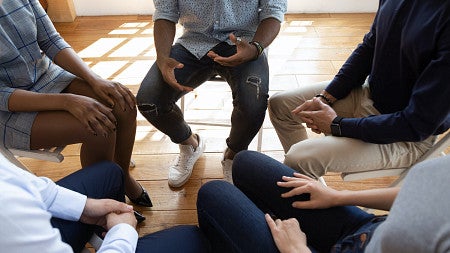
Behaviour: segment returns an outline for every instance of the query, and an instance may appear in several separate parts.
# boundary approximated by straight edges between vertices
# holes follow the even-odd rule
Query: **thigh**
[[[123,180],[123,172],[116,164],[109,162],[105,162],[96,164],[77,171],[56,182],[58,185],[85,195],[91,198],[101,199],[102,198],[109,198],[124,202],[125,202]],[[94,231],[100,231],[103,229],[96,226],[84,224],[76,221],[70,221],[57,218],[52,218],[51,220],[52,226],[59,229],[63,241],[69,244],[73,248],[74,252],[80,252],[92,235]]]
[[[270,97],[269,102],[270,111],[273,116],[278,117],[285,117],[292,118],[292,114],[291,111],[302,104],[306,101],[313,98],[315,95],[320,93],[329,83],[329,81],[325,81],[317,83],[303,86],[299,88],[289,90],[276,93]],[[295,117],[294,120],[300,121],[299,117]]]
[[[170,56],[183,64],[183,68],[178,68],[173,71],[177,82],[182,85],[194,88],[197,87],[209,79],[213,74],[212,66],[213,62],[207,58],[198,59],[180,44],[175,44],[172,47]],[[173,89],[170,85],[165,82],[160,70],[155,62],[147,73],[142,82],[137,95],[138,104],[154,104],[161,108],[165,106],[170,106],[186,93]]]
[[[272,213],[277,217],[281,219],[296,218],[299,222],[302,229],[307,236],[309,244],[314,248],[322,252],[328,251],[341,237],[350,233],[358,226],[373,217],[373,216],[356,207],[336,207],[327,209],[311,210],[294,209],[291,205],[293,201],[303,201],[308,199],[309,195],[302,195],[290,198],[281,198],[280,195],[285,192],[289,191],[289,189],[278,187],[276,182],[281,180],[282,176],[293,176],[294,170],[275,160],[260,153],[249,151],[243,151],[234,158],[233,167],[233,180],[236,186],[265,213]]]
[[[342,137],[326,136],[324,137],[305,140],[292,146],[285,157],[285,163],[290,167],[294,168],[299,171],[313,177],[318,177],[324,175],[327,171],[338,172],[357,172],[383,169],[407,167],[414,163],[423,153],[425,149],[423,149],[424,144],[431,142],[431,139],[416,143],[414,142],[401,142],[386,144],[377,144],[365,142],[357,139]]]
[[[87,138],[93,136],[85,128],[80,121],[67,111],[44,111],[37,113],[31,129],[30,146],[31,149],[48,148],[62,146],[76,143],[80,143]]]
[[[191,225],[181,225],[159,231],[139,238],[136,250],[137,253],[145,253],[149,252],[156,253],[177,253],[181,252],[192,253],[206,253],[209,249],[209,244],[203,233],[197,226]]]
[[[267,102],[269,87],[269,68],[266,55],[262,54],[257,60],[247,62],[231,68],[219,68],[219,73],[224,76],[229,84],[232,91],[234,103],[238,103],[244,106],[251,106],[246,104],[247,103],[251,104],[256,103],[259,101],[263,102],[265,108]]]
[[[246,196],[238,189],[227,182],[220,180],[216,180],[204,184],[200,189],[198,194],[197,205],[198,218],[200,227],[208,238],[212,246],[212,252],[277,252],[277,249],[265,220],[263,212]]]
[[[54,147],[83,142],[87,138],[91,138],[92,134],[87,131],[85,127],[80,121],[67,111],[42,111],[37,113],[31,129],[30,148],[33,149]],[[62,93],[70,93],[90,97],[102,102],[89,85],[83,80],[79,78],[75,78],[66,88]]]
[[[118,165],[112,162],[108,162],[104,161],[81,169],[67,176],[56,182],[58,185],[80,193],[92,198],[98,199],[105,198],[114,199],[123,202],[125,202],[123,180],[123,171]]]

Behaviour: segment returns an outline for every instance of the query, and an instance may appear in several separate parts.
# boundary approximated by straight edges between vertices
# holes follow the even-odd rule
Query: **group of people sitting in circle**
[[[30,150],[81,143],[80,157],[82,168],[55,183],[48,178],[36,176],[18,168],[0,155],[0,221],[0,245],[5,252],[28,252],[39,249],[49,252],[81,252],[94,233],[104,239],[97,252],[405,252],[450,252],[450,186],[450,157],[431,159],[413,166],[401,187],[354,191],[337,191],[316,180],[328,172],[351,172],[410,167],[434,144],[439,135],[447,132],[450,126],[450,87],[450,2],[438,0],[418,1],[381,0],[371,28],[332,80],[277,93],[269,98],[269,69],[266,49],[279,33],[287,6],[287,0],[235,1],[170,1],[154,0],[154,37],[157,59],[144,78],[136,97],[125,85],[97,76],[58,33],[38,0],[0,0],[0,131],[3,147]],[[220,75],[230,86],[233,96],[232,124],[222,162],[224,179],[207,182],[199,189],[197,203],[198,225],[176,226],[137,238],[136,223],[144,218],[127,203],[149,207],[153,205],[149,193],[130,174],[129,167],[135,138],[137,109],[155,127],[179,145],[180,153],[169,169],[168,182],[171,187],[181,187],[189,180],[196,162],[205,150],[205,139],[192,131],[175,102],[184,95],[216,75]],[[248,151],[248,147],[263,123],[267,109],[285,153],[282,163],[260,152]],[[362,210],[359,206],[390,211],[388,215],[375,215]],[[183,34],[175,39],[177,22],[184,26]],[[309,140],[307,129],[325,136]]]

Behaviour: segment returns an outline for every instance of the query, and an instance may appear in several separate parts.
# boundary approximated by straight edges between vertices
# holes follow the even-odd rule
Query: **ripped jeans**
[[[225,67],[215,62],[206,55],[198,59],[180,44],[175,44],[171,50],[171,57],[184,64],[183,68],[175,69],[175,79],[182,85],[195,88],[216,75],[223,77],[227,82],[232,90],[233,102],[233,111],[231,117],[231,128],[229,136],[226,141],[229,148],[236,152],[247,149],[249,144],[256,135],[264,120],[267,105],[269,84],[269,69],[266,55],[262,54],[258,59],[244,63],[235,67]],[[160,131],[169,136],[174,143],[180,143],[188,139],[192,133],[191,129],[184,119],[183,114],[175,102],[187,93],[174,89],[165,82],[156,63],[151,68],[143,80],[137,95],[138,108],[143,116]],[[224,42],[217,45],[211,50],[222,56],[230,56],[236,53],[236,46]]]

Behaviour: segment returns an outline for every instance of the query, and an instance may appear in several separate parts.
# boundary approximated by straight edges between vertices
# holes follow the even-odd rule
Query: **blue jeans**
[[[197,204],[199,225],[211,242],[213,250],[220,252],[278,252],[264,217],[265,212],[282,219],[295,218],[299,221],[302,230],[307,235],[308,245],[312,250],[320,252],[329,252],[333,249],[338,253],[340,248],[335,247],[374,219],[374,215],[369,214],[354,206],[333,207],[328,209],[314,210],[303,210],[294,208],[290,205],[293,201],[309,199],[309,195],[302,195],[286,199],[279,196],[289,189],[277,187],[276,182],[281,181],[282,175],[293,176],[294,170],[275,160],[260,153],[249,151],[242,151],[235,156],[233,164],[233,181],[235,186],[223,181],[211,181],[202,186],[198,194]]]
[[[269,70],[266,55],[262,55],[256,60],[247,62],[235,67],[226,67],[216,63],[207,56],[198,59],[180,44],[175,44],[171,50],[171,57],[184,64],[183,68],[175,70],[175,78],[182,85],[196,88],[212,77],[218,74],[226,80],[231,88],[234,108],[231,117],[231,128],[229,136],[226,141],[229,148],[236,152],[247,149],[250,143],[263,123],[267,106],[269,83]],[[192,132],[189,126],[185,121],[182,112],[175,102],[186,93],[174,89],[165,82],[158,67],[155,62],[143,80],[137,95],[138,108],[143,116],[155,127],[170,137],[173,143],[181,143],[190,137]],[[236,53],[236,47],[225,43],[220,43],[211,50],[223,56],[229,56]]]
[[[111,162],[102,162],[82,169],[58,181],[57,184],[95,199],[108,198],[124,202],[125,200],[123,177],[123,171],[119,166]],[[171,228],[141,237],[138,241],[136,252],[159,252],[163,253],[178,252],[190,252],[195,253],[207,252],[209,244],[197,226],[186,225]],[[69,221],[57,218],[51,218],[52,227],[58,228],[61,234],[62,240],[71,246],[74,252],[80,252],[84,247],[94,232],[103,230],[98,226],[85,224],[75,221]]]

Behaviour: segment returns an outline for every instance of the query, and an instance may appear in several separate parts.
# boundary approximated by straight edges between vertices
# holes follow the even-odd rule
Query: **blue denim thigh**
[[[333,253],[361,253],[365,252],[366,247],[370,241],[376,228],[382,223],[383,223],[388,216],[377,216],[367,222],[358,229],[353,233],[346,236],[342,239],[335,245],[333,247],[331,251]]]
[[[174,103],[186,93],[174,89],[165,82],[159,69],[155,62],[143,80],[137,95],[137,99],[138,107],[141,113],[151,124],[171,138],[172,142],[176,143],[180,143],[189,138],[192,133],[190,128],[184,119],[183,114],[178,106]],[[172,48],[171,53],[171,57],[182,63],[184,67],[180,69],[175,69],[175,79],[182,85],[195,88],[213,76],[213,62],[210,58],[206,56],[199,60],[182,46],[176,43]]]
[[[225,181],[217,180],[208,182],[201,187],[198,194],[197,203],[198,221],[200,227],[208,238],[212,247],[212,252],[278,252],[270,231],[264,217],[264,213],[242,193],[239,189]]]
[[[316,209],[312,210],[292,208],[292,202],[297,201],[303,201],[310,197],[306,194],[290,198],[281,198],[281,194],[291,190],[286,188],[278,187],[276,182],[281,181],[283,176],[293,176],[294,170],[278,161],[258,152],[250,151],[242,151],[235,156],[232,169],[233,181],[236,186],[254,203],[265,213],[270,213],[281,219],[295,218],[299,221],[301,229],[306,235],[310,246],[320,252],[329,252],[332,247],[337,243],[339,239],[350,234],[374,216],[356,207],[352,206],[335,207],[327,209]]]
[[[231,117],[232,124],[229,136],[226,141],[229,148],[236,152],[247,149],[249,145],[258,132],[264,120],[267,107],[269,84],[269,68],[266,55],[265,53],[255,60],[244,63],[234,67],[225,67],[216,65],[217,71],[220,75],[226,79],[229,84],[232,91],[233,101],[233,111]],[[215,49],[219,50],[222,48],[216,47]]]

